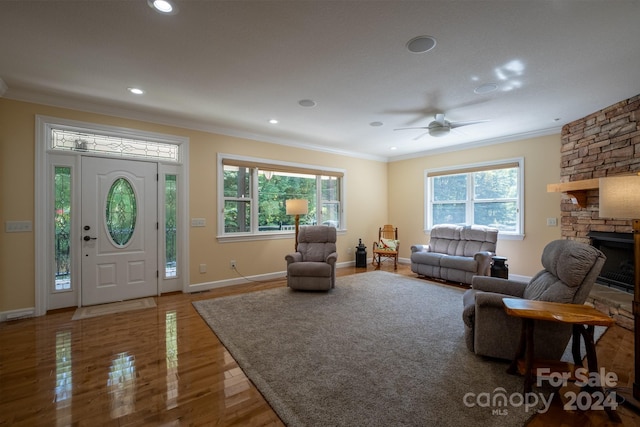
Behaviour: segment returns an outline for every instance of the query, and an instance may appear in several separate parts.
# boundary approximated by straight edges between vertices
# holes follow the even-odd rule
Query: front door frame
[[[178,145],[180,154],[178,162],[155,160],[158,165],[159,180],[158,185],[158,221],[164,225],[164,192],[159,190],[164,189],[164,176],[169,175],[176,175],[178,184],[177,225],[179,238],[178,247],[178,264],[181,268],[177,278],[166,278],[161,273],[159,279],[158,294],[166,292],[179,291],[186,292],[189,284],[189,239],[188,216],[189,138],[144,131],[135,129],[111,126],[37,115],[35,134],[35,217],[34,226],[35,248],[35,316],[43,315],[52,307],[71,306],[81,306],[79,274],[79,251],[72,255],[72,275],[76,275],[76,283],[71,292],[52,294],[51,290],[54,267],[53,242],[52,208],[53,204],[53,173],[55,166],[68,165],[72,170],[72,182],[76,183],[72,188],[72,210],[79,211],[79,177],[81,155],[96,156],[96,153],[84,153],[79,150],[53,150],[50,146],[51,130],[57,128],[80,129],[89,133],[93,132],[135,139],[149,140]],[[80,225],[78,215],[72,215],[72,230],[79,230]],[[163,251],[158,251],[158,266],[164,265]],[[119,155],[107,156],[103,157],[128,158]],[[80,238],[77,234],[70,239]]]

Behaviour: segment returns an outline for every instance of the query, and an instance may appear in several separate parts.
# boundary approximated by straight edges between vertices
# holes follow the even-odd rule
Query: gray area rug
[[[455,288],[384,272],[369,272],[339,278],[335,289],[327,293],[299,292],[281,288],[194,302],[195,307],[284,422],[289,426],[522,426],[536,411],[519,403],[523,385],[523,378],[506,374],[507,364],[481,358],[468,351],[464,345],[462,315],[462,291]],[[491,403],[493,396],[502,393],[512,399],[510,405],[496,406]]]

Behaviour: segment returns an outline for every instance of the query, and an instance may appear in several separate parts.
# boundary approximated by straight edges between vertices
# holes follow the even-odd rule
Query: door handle
[[[83,240],[89,242],[87,241],[93,240],[97,240],[97,238],[95,237],[85,236],[84,235]]]

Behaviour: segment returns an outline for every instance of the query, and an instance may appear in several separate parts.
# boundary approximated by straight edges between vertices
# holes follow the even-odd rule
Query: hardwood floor
[[[189,295],[177,293],[156,298],[157,308],[153,308],[80,320],[71,321],[74,310],[59,311],[42,317],[0,323],[0,425],[23,426],[168,426],[191,425],[242,426],[283,426],[282,422],[193,308],[191,301],[285,286],[284,279],[264,283],[254,283]],[[619,384],[627,385],[633,373],[633,333],[616,326],[609,329],[596,346],[600,365],[619,376]],[[602,411],[576,413],[564,411],[558,398],[547,413],[538,415],[527,425],[531,427],[546,426],[640,426],[640,416],[626,408],[618,407],[623,424],[611,423]],[[338,269],[338,276],[362,273],[366,270],[351,268]],[[415,277],[407,265],[399,265],[397,274]],[[393,272],[393,266],[383,265],[382,269]]]

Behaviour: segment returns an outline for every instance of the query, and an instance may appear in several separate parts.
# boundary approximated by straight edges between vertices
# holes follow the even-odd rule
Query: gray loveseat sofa
[[[492,257],[495,256],[498,234],[498,229],[479,225],[464,226],[445,224],[433,226],[431,231],[429,245],[415,245],[411,247],[411,270],[419,275],[428,277],[437,278],[460,283],[471,284],[474,275],[489,276]]]

